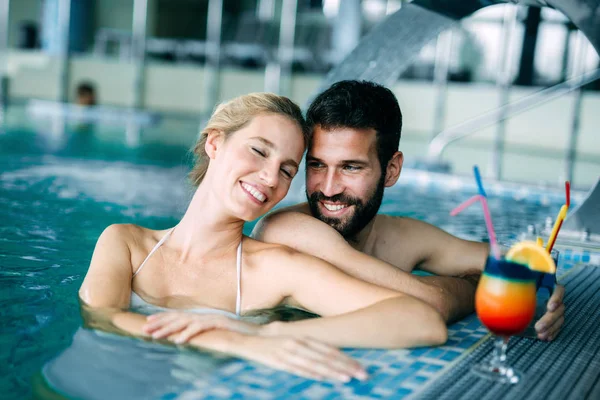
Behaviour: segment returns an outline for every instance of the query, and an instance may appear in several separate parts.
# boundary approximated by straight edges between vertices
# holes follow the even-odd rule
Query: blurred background
[[[472,166],[477,163],[483,172],[498,239],[507,244],[521,236],[549,232],[565,198],[564,180],[572,180],[574,205],[581,205],[586,192],[600,178],[600,60],[592,44],[559,10],[528,6],[537,0],[523,0],[497,4],[495,0],[249,0],[0,0],[0,317],[0,393],[15,399],[29,398],[32,377],[69,345],[81,324],[77,292],[86,273],[95,242],[107,224],[132,223],[158,230],[177,225],[193,191],[185,178],[192,161],[189,151],[216,103],[253,91],[269,91],[288,96],[305,109],[313,95],[342,76],[376,77],[396,93],[405,119],[400,147],[406,158],[400,182],[387,190],[381,212],[422,219],[463,238],[485,240],[487,235],[481,211],[477,206],[453,219],[448,212],[477,191],[472,179]],[[561,232],[577,228],[577,244],[600,243],[598,197],[590,196],[576,225],[567,220]],[[543,3],[571,3],[571,14],[600,48],[598,0],[539,0]],[[304,177],[300,173],[281,206],[305,200]],[[444,18],[425,6],[447,7]],[[63,371],[67,379],[75,376],[71,367]],[[128,388],[130,374],[118,376]],[[115,373],[97,374],[115,379]],[[80,358],[84,374],[86,357]],[[251,233],[252,222],[243,231]]]
[[[39,129],[39,122],[54,139],[63,136],[66,122],[55,117],[72,114],[71,109],[57,108],[57,101],[99,106],[102,125],[94,132],[133,147],[154,141],[169,145],[189,147],[194,141],[200,125],[218,102],[252,91],[270,91],[285,95],[305,107],[320,87],[326,74],[338,65],[371,30],[408,2],[395,0],[0,0],[0,63],[2,115],[0,129]],[[469,174],[473,164],[478,162],[486,176],[501,180],[556,186],[571,178],[575,188],[588,189],[600,176],[600,112],[600,80],[570,85],[566,94],[554,97],[539,95],[531,109],[490,124],[471,124],[465,138],[432,150],[430,142],[437,134],[510,103],[599,69],[599,56],[585,36],[558,10],[501,3],[476,12],[423,47],[391,86],[399,100],[405,119],[400,149],[405,152],[406,166],[422,166],[433,157],[456,174]]]

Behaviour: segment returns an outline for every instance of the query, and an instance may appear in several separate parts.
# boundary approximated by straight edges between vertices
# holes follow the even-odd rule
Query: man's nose
[[[321,191],[324,195],[328,197],[332,197],[342,192],[343,188],[336,170],[332,169],[326,173],[324,181],[321,186]]]

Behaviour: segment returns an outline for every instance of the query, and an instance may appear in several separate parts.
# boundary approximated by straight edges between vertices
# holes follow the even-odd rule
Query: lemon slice
[[[531,270],[546,273],[556,273],[556,265],[548,252],[536,243],[532,241],[523,241],[518,243],[517,243],[510,248],[505,257],[507,260],[527,265]]]

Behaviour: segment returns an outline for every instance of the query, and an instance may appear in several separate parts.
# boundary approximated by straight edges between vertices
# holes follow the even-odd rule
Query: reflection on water
[[[93,399],[103,400],[112,398],[135,399],[147,399],[158,398],[169,393],[179,393],[191,384],[209,374],[213,369],[236,360],[227,357],[168,346],[113,334],[79,328],[73,337],[70,345],[55,358],[43,366],[41,374],[47,385],[54,391],[72,398]]]
[[[116,391],[117,387],[153,397],[153,387],[171,387],[175,390],[190,379],[200,379],[212,369],[232,361],[133,339],[122,338],[81,329],[77,291],[87,270],[96,239],[106,226],[113,223],[133,223],[155,229],[164,229],[175,224],[185,209],[192,190],[184,181],[190,160],[187,150],[194,136],[184,145],[169,145],[155,141],[142,141],[134,148],[127,148],[124,136],[101,138],[92,130],[84,127],[77,131],[69,131],[59,144],[50,146],[48,137],[35,132],[15,131],[0,134],[0,319],[0,392],[22,399],[29,393],[32,376],[43,368],[43,375],[53,387],[74,391],[91,390],[88,398],[107,390],[108,381]],[[387,190],[381,211],[392,214],[409,216],[425,220],[461,236],[478,239],[485,237],[485,227],[480,211],[475,206],[454,219],[447,215],[453,207],[467,198],[467,194],[454,190],[426,190],[402,177],[399,184]],[[494,197],[489,200],[499,238],[506,241],[527,227],[527,223],[540,222],[559,211],[560,202],[531,203],[523,199]],[[302,174],[298,175],[284,204],[300,201],[304,198]],[[142,377],[147,386],[141,387]],[[125,374],[126,367],[133,376]],[[244,231],[250,232],[252,223]]]

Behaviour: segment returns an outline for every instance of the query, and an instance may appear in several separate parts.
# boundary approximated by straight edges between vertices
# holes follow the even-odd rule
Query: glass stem
[[[507,346],[509,339],[509,337],[500,336],[496,336],[494,346],[494,350],[491,362],[493,368],[500,371],[504,371],[508,367],[506,363],[506,352]]]

